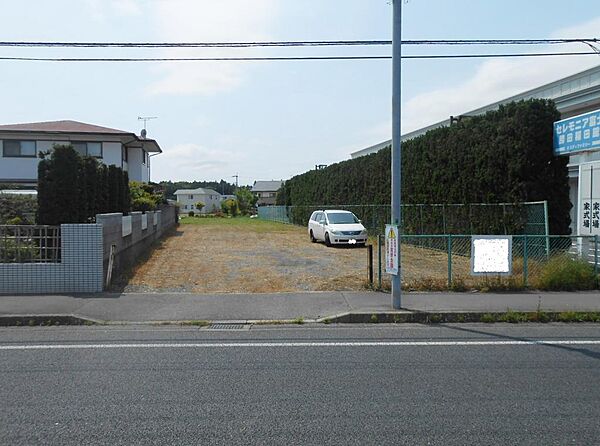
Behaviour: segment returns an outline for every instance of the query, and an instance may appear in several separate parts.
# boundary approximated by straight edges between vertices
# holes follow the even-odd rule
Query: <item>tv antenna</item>
[[[144,117],[138,116],[137,120],[145,122],[144,123],[144,130],[146,130],[147,121],[159,118],[154,116]]]

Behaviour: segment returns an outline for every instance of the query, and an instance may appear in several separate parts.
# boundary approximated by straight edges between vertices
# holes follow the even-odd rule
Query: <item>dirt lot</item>
[[[367,277],[367,250],[363,248],[328,248],[324,245],[311,243],[304,229],[296,226],[245,218],[228,219],[208,218],[185,218],[175,235],[164,240],[154,251],[148,260],[136,268],[126,287],[125,291],[181,291],[203,293],[234,292],[249,292],[253,293],[290,291],[355,290],[364,288]]]
[[[328,248],[322,243],[311,244],[305,229],[296,226],[245,218],[228,219],[210,218],[185,218],[174,235],[163,240],[146,261],[139,265],[133,272],[127,283],[119,287],[125,291],[151,291],[214,293],[254,293],[295,291],[364,290],[367,284],[367,252],[366,248],[346,247]],[[407,289],[435,288],[439,285],[444,286],[447,281],[447,253],[403,245],[402,250],[403,284]],[[457,274],[468,271],[468,261],[455,259],[454,269]],[[377,253],[375,249],[375,281],[377,281]],[[389,285],[389,276],[384,274],[384,287]]]

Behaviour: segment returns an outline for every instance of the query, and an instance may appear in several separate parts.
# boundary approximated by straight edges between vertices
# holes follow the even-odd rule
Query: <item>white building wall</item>
[[[142,164],[142,150],[139,148],[131,148],[131,147],[127,149],[128,151],[128,169],[129,179],[132,181],[144,181],[142,171],[143,171]]]
[[[54,145],[63,145],[70,144],[71,141],[93,142],[102,141],[102,157],[100,161],[107,165],[111,165],[122,166],[122,146],[121,142],[108,141],[107,142],[96,136],[65,137],[65,139],[59,140],[38,139],[37,135],[25,135],[17,137],[11,136],[5,139],[35,140],[37,152],[52,150]],[[39,160],[37,156],[24,158],[3,156],[3,143],[2,136],[0,136],[0,179],[13,180],[28,180],[33,182],[37,181],[37,171]],[[139,159],[140,165],[135,180],[148,182],[148,168],[142,169],[141,160],[141,153],[137,157],[134,153],[133,157],[136,161]],[[141,149],[129,149],[133,152],[136,151],[141,152]],[[126,162],[123,169],[127,170]]]
[[[221,209],[221,195],[217,193],[211,195],[197,194],[177,194],[177,201],[180,205],[180,214],[188,214],[191,210],[196,214],[206,214],[214,212]],[[205,205],[200,213],[195,207],[195,204],[202,201]],[[190,198],[191,195],[194,198]]]
[[[122,154],[122,144],[119,142],[103,142],[103,146],[102,148],[103,152],[103,156],[102,160],[104,164],[109,165],[115,165],[121,168]]]

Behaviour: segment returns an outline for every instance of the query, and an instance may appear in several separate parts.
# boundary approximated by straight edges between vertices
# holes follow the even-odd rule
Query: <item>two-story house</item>
[[[276,204],[276,198],[277,192],[282,186],[285,182],[280,180],[281,181],[255,181],[251,191],[258,197],[257,206],[274,205]]]
[[[179,213],[188,215],[191,210],[195,214],[205,214],[214,212],[220,210],[223,199],[221,194],[211,189],[199,188],[198,189],[178,190],[174,193],[176,195],[179,206]],[[201,202],[205,205],[201,210],[196,209],[196,203]]]
[[[163,152],[156,141],[130,132],[67,120],[9,125],[0,125],[0,183],[26,184],[35,186],[37,182],[38,153],[51,150],[54,144],[70,144],[82,155],[92,156],[107,165],[115,165],[127,171],[131,181],[150,182],[150,157]]]

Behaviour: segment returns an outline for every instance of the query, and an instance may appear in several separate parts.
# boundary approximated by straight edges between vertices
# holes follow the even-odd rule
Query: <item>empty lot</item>
[[[311,244],[305,229],[295,226],[246,218],[184,218],[174,235],[163,240],[146,261],[139,265],[133,272],[125,288],[126,291],[175,291],[205,293],[235,292],[250,293],[297,291],[354,290],[363,289],[367,278],[367,250],[363,248],[327,248],[324,244]]]

